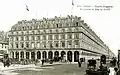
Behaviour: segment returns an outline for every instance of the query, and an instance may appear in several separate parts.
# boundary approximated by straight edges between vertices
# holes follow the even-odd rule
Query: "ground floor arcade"
[[[66,51],[60,50],[55,50],[57,51],[53,50],[54,51],[50,50],[51,51],[45,50],[39,50],[35,51],[10,51],[10,58],[19,59],[19,60],[22,59],[28,59],[32,60],[41,59],[54,59],[56,57],[60,57],[65,60],[68,60],[72,62],[77,62],[81,56],[79,55],[81,55],[81,51],[76,51],[78,50],[74,51],[76,50],[64,50]]]
[[[82,50],[39,50],[29,51],[21,50],[17,51],[19,50],[15,51],[17,50],[13,50],[11,51],[10,52],[10,56],[8,57],[15,59],[21,60],[22,59],[29,59],[35,61],[37,59],[58,59],[56,58],[60,57],[64,60],[69,60],[71,62],[76,62],[81,58],[83,57],[88,58],[86,57],[90,58],[88,57],[92,58],[91,57],[95,58],[97,56],[91,53],[92,52],[87,52],[86,50],[86,52]]]

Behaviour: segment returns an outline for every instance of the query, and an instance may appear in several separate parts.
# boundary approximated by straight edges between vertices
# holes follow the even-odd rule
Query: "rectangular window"
[[[18,48],[18,44],[16,44],[16,48]]]
[[[61,36],[61,39],[65,39],[65,35],[63,33]]]
[[[72,32],[72,29],[70,28],[69,27],[68,32]]]
[[[43,30],[43,33],[46,33],[46,30]]]
[[[57,41],[59,37],[57,36],[59,35],[55,35],[55,38]]]
[[[50,30],[50,33],[52,33],[52,30]]]
[[[55,47],[58,47],[59,44],[58,41],[53,42],[55,43]]]
[[[11,41],[13,41],[13,37],[11,37]]]
[[[37,34],[40,34],[40,30],[39,31],[38,29]]]
[[[80,23],[76,22],[76,26],[79,26],[79,24]]]
[[[13,48],[13,43],[11,43],[11,48]]]
[[[50,43],[50,48],[53,48],[53,46],[51,42]]]
[[[34,36],[32,36],[32,40],[35,40]]]
[[[70,41],[72,40],[68,41],[68,45],[72,45],[72,41]]]
[[[46,40],[46,35],[43,35],[43,40]]]
[[[74,38],[77,39],[79,39],[79,34],[74,34]]]
[[[76,46],[77,45],[79,44],[79,40],[76,40],[74,41]]]
[[[50,40],[52,40],[52,35],[49,35],[48,38]]]
[[[37,40],[40,40],[40,36],[37,36]]]
[[[26,36],[26,40],[29,40],[29,36]]]
[[[43,42],[43,47],[46,48],[46,44],[47,43]]]
[[[72,39],[72,34],[68,34],[68,39]]]
[[[35,44],[34,43],[30,44],[32,45],[32,49],[35,48]]]
[[[22,44],[21,42],[21,48],[25,47],[24,46],[23,42]]]
[[[2,47],[3,49],[3,45],[2,43]]]
[[[26,43],[26,48],[29,48],[29,43]]]
[[[79,32],[79,28],[75,28],[75,32]]]
[[[25,40],[24,39],[24,37],[21,37],[21,41]]]
[[[65,47],[65,43],[66,42],[62,41],[62,47]]]
[[[57,29],[59,27],[57,23],[56,25]]]
[[[27,34],[29,34],[29,31],[27,31]]]
[[[16,37],[16,41],[18,41],[18,37]]]
[[[38,42],[37,44],[37,48],[40,48],[40,43]]]
[[[56,29],[56,33],[58,33],[58,29]]]
[[[63,34],[65,31],[65,29],[62,29]]]
[[[32,31],[32,34],[34,34],[34,31]]]

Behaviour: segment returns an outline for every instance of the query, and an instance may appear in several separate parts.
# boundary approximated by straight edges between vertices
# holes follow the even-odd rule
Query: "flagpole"
[[[25,18],[27,21],[27,11],[29,11],[29,9],[27,5],[25,3],[26,9],[25,14]]]
[[[72,0],[72,4],[71,11],[71,15],[73,15],[73,10],[74,4],[73,0]]]

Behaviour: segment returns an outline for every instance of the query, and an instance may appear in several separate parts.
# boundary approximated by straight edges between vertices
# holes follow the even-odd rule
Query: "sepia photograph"
[[[120,0],[1,0],[0,3],[0,59],[0,75],[120,75],[120,20],[119,22],[120,14]]]

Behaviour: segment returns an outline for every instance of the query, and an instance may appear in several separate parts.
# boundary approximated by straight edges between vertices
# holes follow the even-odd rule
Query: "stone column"
[[[43,55],[42,52],[44,51],[41,51],[41,59],[43,59]]]
[[[16,52],[14,52],[14,58],[16,58]]]
[[[29,58],[31,61],[31,52],[29,52]]]
[[[19,50],[18,54],[19,52],[19,62],[21,58],[21,54]]]
[[[26,51],[24,51],[24,59],[26,59]]]
[[[54,59],[54,50],[53,52],[52,50],[53,54],[52,58]]]
[[[66,53],[66,60],[68,60],[67,57],[67,50]]]
[[[72,62],[74,62],[74,52],[72,52]]]
[[[61,57],[61,51],[58,50],[59,53],[58,57]]]
[[[48,60],[48,51],[46,51],[47,58]]]
[[[35,51],[35,61],[37,58],[37,51]]]
[[[82,58],[82,50],[80,50],[79,53],[79,57]]]
[[[67,53],[65,59],[66,61],[67,59]]]

